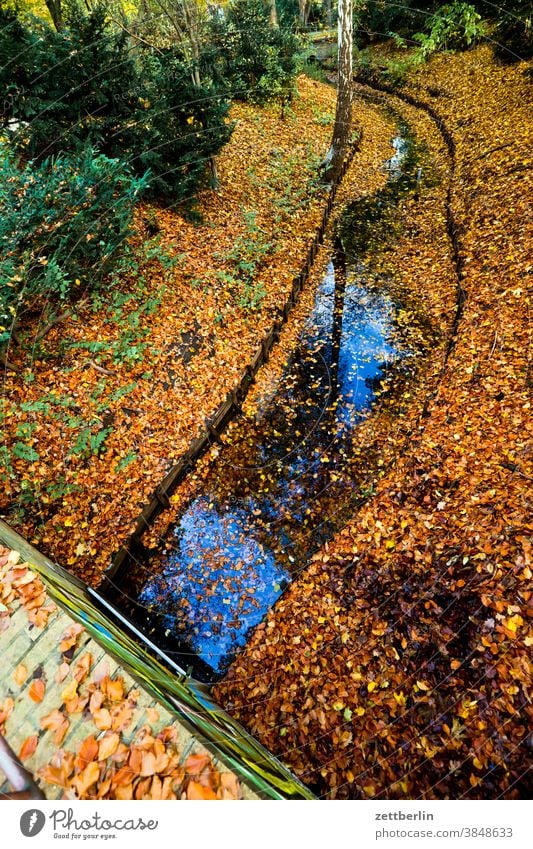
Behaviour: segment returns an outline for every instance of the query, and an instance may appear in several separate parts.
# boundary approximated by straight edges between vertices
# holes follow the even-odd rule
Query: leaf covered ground
[[[376,493],[333,541],[325,546],[277,604],[215,692],[223,704],[318,793],[331,798],[512,798],[527,794],[529,760],[531,617],[532,446],[530,316],[528,298],[531,234],[530,125],[526,108],[529,84],[522,67],[497,67],[486,48],[437,58],[410,79],[409,93],[430,103],[450,128],[457,150],[451,197],[462,263],[461,284],[468,295],[453,348],[424,404],[409,408],[402,427],[397,427],[398,445],[391,468],[376,483]],[[439,289],[438,270],[429,266],[416,284],[431,292]],[[397,253],[405,272],[418,266],[416,233],[409,262],[408,251]]]
[[[411,78],[409,92],[430,103],[448,125],[457,147],[452,196],[467,299],[451,355],[443,362],[454,319],[456,286],[445,217],[446,152],[427,115],[393,100],[418,136],[428,142],[442,180],[403,204],[404,228],[392,253],[384,257],[405,282],[405,292],[430,315],[437,339],[423,375],[392,412],[383,407],[366,427],[365,442],[377,457],[370,500],[288,589],[216,691],[221,702],[319,794],[333,798],[510,797],[524,793],[527,740],[531,558],[531,386],[527,290],[528,256],[528,83],[521,67],[498,67],[485,49],[438,58]],[[84,578],[96,582],[154,487],[238,377],[298,268],[316,226],[322,201],[319,190],[309,192],[309,178],[330,137],[333,91],[304,80],[288,121],[242,106],[233,115],[241,122],[220,161],[221,189],[205,198],[203,224],[197,227],[172,210],[155,210],[163,248],[145,268],[124,270],[122,296],[85,306],[46,337],[29,358],[9,356],[21,372],[5,376],[3,404],[11,468],[5,499],[16,499],[8,521]],[[379,168],[389,155],[393,122],[376,106],[357,99],[357,119],[363,128],[363,144],[339,199],[373,193],[385,180]],[[281,374],[287,347],[278,347],[265,380]],[[288,346],[305,314],[305,297],[281,344]],[[139,210],[139,227],[152,220],[153,210]]]
[[[219,159],[220,188],[202,195],[198,209],[202,223],[192,223],[178,209],[145,207],[138,210],[137,254],[124,261],[117,284],[90,299],[81,295],[75,312],[39,339],[47,320],[37,313],[21,317],[18,334],[22,344],[10,346],[9,361],[19,372],[5,371],[1,403],[3,434],[0,459],[5,483],[0,508],[5,519],[16,529],[89,583],[95,583],[131,530],[140,511],[163,476],[203,428],[204,421],[237,382],[300,268],[323,211],[324,191],[317,184],[317,165],[327,149],[334,114],[334,89],[301,76],[298,96],[283,121],[278,109],[236,105],[231,116],[237,127]],[[388,155],[392,125],[375,110],[361,103],[360,121],[365,134],[364,146],[352,170],[359,192],[372,192],[384,178],[378,168]],[[148,241],[141,258],[141,245],[154,228],[161,230]]]

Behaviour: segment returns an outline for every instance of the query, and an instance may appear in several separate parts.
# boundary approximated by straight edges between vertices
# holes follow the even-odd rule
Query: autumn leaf
[[[186,796],[188,800],[215,800],[218,798],[211,788],[202,785],[196,782],[190,781],[187,787]]]
[[[94,723],[99,730],[104,731],[110,729],[112,724],[112,720],[111,715],[108,709],[104,708],[100,708],[93,712],[92,717]]]
[[[112,701],[121,701],[124,696],[124,684],[121,678],[112,679],[107,676],[101,681],[101,691]]]
[[[48,730],[53,732],[55,745],[59,746],[63,740],[69,728],[69,721],[62,712],[56,709],[46,716],[41,718],[40,722],[41,728]]]
[[[70,667],[68,663],[64,662],[59,665],[56,674],[55,679],[57,683],[62,683],[65,679],[69,673]]]
[[[37,703],[42,702],[45,692],[46,688],[44,680],[41,678],[35,678],[32,682],[28,692],[29,697],[33,701]]]
[[[24,741],[20,749],[19,754],[19,759],[22,761],[26,760],[32,756],[36,751],[39,739],[38,735],[31,735]]]
[[[120,741],[120,735],[116,733],[105,734],[99,741],[98,748],[98,760],[100,761],[105,760],[113,755],[116,751]]]
[[[21,663],[17,667],[14,674],[14,679],[17,685],[21,686],[25,681],[28,675],[27,669],[25,665]]]
[[[81,744],[76,757],[75,764],[79,770],[84,770],[86,766],[97,759],[99,748],[99,746],[94,736],[90,735]]]
[[[72,781],[79,797],[83,797],[92,786],[98,781],[100,773],[98,763],[93,762],[87,764],[87,765],[79,775],[74,777]]]
[[[78,684],[82,682],[86,677],[90,669],[92,661],[92,656],[90,652],[86,652],[78,662],[75,668],[73,673],[73,677]]]

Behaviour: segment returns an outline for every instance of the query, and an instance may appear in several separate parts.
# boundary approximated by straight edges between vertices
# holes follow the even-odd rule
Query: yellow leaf
[[[21,686],[26,679],[28,674],[27,669],[23,664],[19,664],[16,669],[14,675],[14,679],[17,685]]]

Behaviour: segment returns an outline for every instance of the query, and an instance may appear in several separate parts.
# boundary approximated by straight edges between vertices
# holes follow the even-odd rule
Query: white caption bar
[[[468,849],[497,847],[524,849],[533,845],[531,830],[531,801],[496,801],[380,802],[376,801],[242,802],[93,802],[89,801],[31,802],[12,801],[2,804],[0,844],[4,847],[31,847],[35,849],[75,845],[110,846],[119,849],[193,849],[286,849],[388,849],[404,847],[408,849]]]

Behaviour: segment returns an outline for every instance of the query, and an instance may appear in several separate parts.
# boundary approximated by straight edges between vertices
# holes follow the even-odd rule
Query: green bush
[[[438,50],[463,49],[470,46],[484,34],[484,27],[479,14],[471,4],[456,0],[453,4],[440,7],[429,19],[428,23],[429,31],[425,33],[416,33],[412,38],[420,44],[417,53],[417,59],[424,62],[430,54]]]
[[[210,69],[216,81],[226,89],[229,94],[237,99],[262,104],[272,100],[287,100],[292,93],[297,66],[298,39],[290,30],[283,27],[273,27],[270,22],[268,8],[262,0],[234,0],[228,6],[224,18],[217,16],[212,19],[210,44],[203,57],[204,66]]]
[[[0,344],[8,341],[13,322],[22,309],[50,299],[54,307],[59,304],[99,285],[123,246],[130,230],[133,207],[148,178],[136,178],[120,163],[88,149],[79,157],[62,156],[37,164],[30,162],[23,168],[18,167],[13,155],[4,146],[0,148]]]
[[[129,39],[125,32],[111,28],[102,5],[87,14],[75,10],[60,33],[42,23],[22,24],[13,13],[0,11],[0,86],[6,92],[2,114],[4,127],[14,147],[22,156],[39,161],[62,152],[75,153],[90,145],[107,157],[125,160],[139,177],[150,167],[151,177],[149,188],[152,193],[170,195],[176,200],[191,197],[202,182],[208,161],[231,136],[231,128],[225,121],[229,103],[210,84],[196,85],[192,82],[191,69],[178,48],[154,49]]]

